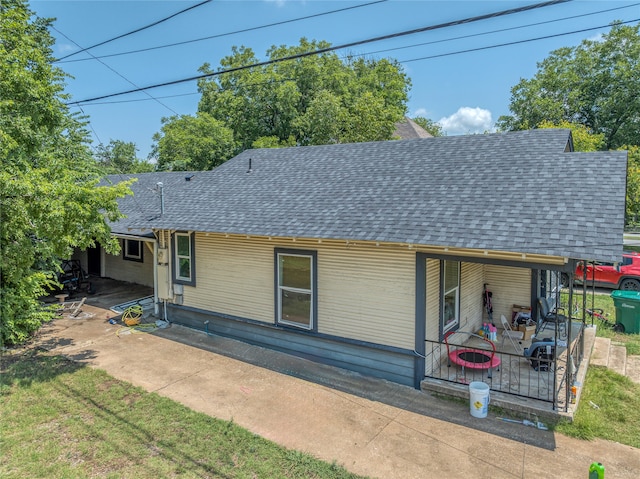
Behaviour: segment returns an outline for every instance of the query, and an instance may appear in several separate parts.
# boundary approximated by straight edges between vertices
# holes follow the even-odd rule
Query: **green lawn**
[[[25,353],[3,353],[0,371],[0,449],[2,456],[0,463],[0,478],[155,478],[165,477],[200,478],[356,478],[340,466],[320,461],[308,455],[284,448],[253,434],[231,422],[219,420],[191,410],[175,402],[113,378],[101,371],[79,365],[61,356],[52,356],[43,352],[29,351]]]
[[[573,424],[563,423],[556,426],[556,430],[570,436],[586,439],[591,439],[597,437],[610,440],[640,448],[640,385],[634,383],[628,378],[603,367],[589,366],[578,409],[575,414]],[[615,332],[612,326],[615,322],[616,315],[613,300],[609,294],[593,294],[587,293],[586,309],[600,308],[605,312],[606,322],[595,318],[593,322],[597,328],[597,336],[610,338],[614,343],[624,345],[629,355],[640,355],[640,334],[626,334]],[[581,292],[575,295],[571,311],[573,317],[582,317],[583,296]],[[566,291],[562,296],[563,305],[567,308],[568,300]],[[587,315],[586,322],[591,325],[592,318]]]

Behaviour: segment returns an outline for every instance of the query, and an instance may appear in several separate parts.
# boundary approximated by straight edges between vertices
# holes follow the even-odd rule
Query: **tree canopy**
[[[198,110],[210,115],[232,129],[238,152],[251,147],[256,141],[273,145],[276,138],[279,145],[305,145],[382,140],[391,139],[395,123],[404,117],[410,82],[399,63],[388,59],[374,60],[348,58],[342,59],[332,51],[301,57],[306,53],[330,47],[330,43],[302,38],[297,46],[272,46],[266,54],[270,63],[220,74],[198,82],[202,95]],[[258,64],[259,60],[250,48],[233,47],[231,54],[221,60],[218,72]],[[206,63],[200,70],[204,73],[214,73]],[[299,56],[294,59],[282,59]]]
[[[179,171],[192,170],[205,170],[214,168],[233,156],[234,150],[233,132],[222,123],[207,114],[200,112],[196,116],[186,115],[174,116],[162,119],[163,126],[160,133],[156,133],[153,138],[155,143],[151,154],[157,158],[157,166],[159,170],[175,170]]]
[[[0,6],[0,253],[0,342],[9,344],[23,341],[54,313],[42,307],[38,298],[45,294],[55,277],[61,259],[70,257],[73,247],[85,248],[99,242],[109,251],[116,252],[119,244],[112,238],[105,217],[114,220],[118,218],[117,198],[129,193],[128,185],[98,186],[99,172],[88,145],[88,134],[81,120],[70,113],[65,105],[64,82],[65,74],[54,66],[51,48],[54,42],[48,31],[51,20],[34,18],[25,1],[17,0],[4,0]]]
[[[630,26],[614,24],[608,33],[597,40],[584,40],[579,46],[562,48],[554,51],[544,60],[538,64],[538,71],[532,79],[523,79],[511,89],[510,115],[501,117],[496,124],[503,130],[519,130],[539,127],[544,120],[556,124],[563,121],[584,125],[591,133],[603,135],[603,149],[615,149],[625,145],[640,145],[640,25]]]
[[[154,165],[144,160],[137,158],[136,154],[137,150],[135,143],[118,140],[111,140],[108,145],[99,144],[94,155],[106,174],[129,173],[142,173],[154,171]]]

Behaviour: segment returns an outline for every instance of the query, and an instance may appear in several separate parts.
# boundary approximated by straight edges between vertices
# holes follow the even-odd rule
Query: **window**
[[[143,260],[143,251],[142,242],[137,240],[125,239],[123,247],[123,258],[126,260],[142,262]]]
[[[460,295],[460,262],[446,260],[441,262],[441,330],[443,335],[447,332],[458,328],[459,323]]]
[[[180,284],[195,285],[194,241],[193,234],[185,233],[175,233],[174,238],[174,254],[175,260],[174,275],[174,279],[176,283]]]
[[[276,250],[276,323],[288,325],[310,330],[315,330],[316,302],[316,252],[311,252]]]

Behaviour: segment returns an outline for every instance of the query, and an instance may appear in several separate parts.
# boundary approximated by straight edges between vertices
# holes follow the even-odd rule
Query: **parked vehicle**
[[[600,262],[592,263],[587,263],[586,269],[587,273],[587,285],[615,289],[631,291],[640,291],[640,254],[636,252],[624,252],[622,263],[604,263]],[[580,262],[577,266],[574,278],[574,284],[582,284],[584,276],[584,262]],[[563,287],[568,287],[569,283],[568,274],[562,273],[562,283]]]

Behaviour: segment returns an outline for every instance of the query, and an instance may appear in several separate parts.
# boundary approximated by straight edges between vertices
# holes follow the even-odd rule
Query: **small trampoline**
[[[454,332],[450,332],[445,335],[444,340],[446,345],[449,364],[453,363],[461,367],[463,375],[465,368],[484,370],[488,370],[488,378],[492,377],[492,369],[500,366],[501,362],[500,358],[495,355],[495,345],[490,341],[473,333],[465,333],[476,337],[489,344],[492,348],[487,350],[468,347],[457,347],[451,348],[448,339]]]

